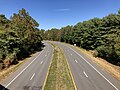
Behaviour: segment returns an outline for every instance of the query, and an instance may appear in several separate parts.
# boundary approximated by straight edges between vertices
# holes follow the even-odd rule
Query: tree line
[[[113,13],[106,16],[102,18],[94,18],[87,21],[80,22],[73,26],[69,26],[63,27],[60,29],[53,28],[50,30],[44,31],[43,29],[42,31],[44,35],[43,36],[44,39],[47,40],[59,41],[68,43],[72,44],[76,44],[78,46],[87,50],[94,50],[94,56],[103,58],[104,59],[113,64],[120,66],[120,10],[118,10],[118,12],[114,14]]]
[[[37,28],[39,25],[29,14],[25,9],[22,9],[21,11],[20,9],[18,13],[14,13],[10,18],[11,19],[8,19],[4,16],[6,15],[1,14],[0,17],[0,69],[2,69],[18,62],[20,60],[27,56],[29,56],[29,55],[37,50],[41,49],[42,43],[41,31]]]

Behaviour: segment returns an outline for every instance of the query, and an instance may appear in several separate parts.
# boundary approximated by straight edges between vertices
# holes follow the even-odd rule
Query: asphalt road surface
[[[93,62],[87,57],[85,55],[74,49],[73,48],[61,43],[57,42],[52,42],[55,44],[56,44],[61,47],[64,51],[66,57],[70,66],[70,68],[72,72],[76,86],[78,90],[120,90],[120,81],[119,81],[112,76],[108,73]]]
[[[55,44],[56,44],[61,47],[64,51],[66,57],[70,66],[70,68],[72,72],[77,89],[78,90],[120,90],[120,81],[119,81],[112,76],[108,73],[93,62],[87,57],[85,55],[65,44],[63,44],[59,42],[51,42]],[[29,60],[23,65],[15,72],[11,75],[4,81],[2,83],[0,86],[1,88],[1,85],[5,87],[9,90],[41,90],[42,88],[43,83],[45,79],[49,64],[50,64],[51,56],[52,58],[53,49],[51,45],[47,43],[45,43],[46,47],[40,52],[35,56],[30,58],[32,59],[30,60]]]
[[[41,90],[47,73],[48,67],[49,66],[53,51],[53,50],[52,46],[46,43],[44,44],[46,45],[43,50],[36,54],[38,55],[35,56],[30,58],[32,59],[29,60],[23,65],[15,72],[11,75],[4,81],[2,83],[0,86],[0,87],[2,86],[8,88],[4,90],[40,90]],[[1,89],[3,90],[5,89]]]

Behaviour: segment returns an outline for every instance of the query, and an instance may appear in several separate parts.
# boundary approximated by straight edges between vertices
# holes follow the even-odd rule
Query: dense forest
[[[11,19],[8,19],[4,16],[6,15],[1,14],[0,17],[0,69],[2,69],[6,67],[8,67],[12,64],[18,63],[17,62],[25,57],[30,55],[32,53],[41,48],[42,44],[42,42],[41,31],[37,28],[39,25],[29,14],[25,9],[21,9],[23,10],[19,10],[18,14],[14,13],[10,18]]]
[[[120,66],[120,9],[117,14],[110,14],[102,18],[94,18],[87,21],[80,22],[78,23],[74,26],[67,26],[60,29],[53,28],[53,29],[45,31],[43,29],[42,32],[45,40],[49,40],[58,41],[64,42],[72,44],[76,44],[78,46],[87,50],[94,50],[94,54],[96,57],[100,57],[104,59],[113,64]]]
[[[120,66],[120,10],[115,14],[110,14],[102,18],[94,18],[87,21],[80,22],[73,26],[69,26],[63,27],[60,29],[52,28],[54,29],[48,30],[46,31],[42,29],[40,31],[38,28],[39,24],[33,19],[25,9],[21,9],[23,10],[18,10],[20,11],[16,14],[15,12],[8,20],[2,13],[0,16],[0,69],[2,69],[8,67],[12,64],[18,63],[18,61],[28,56],[32,53],[36,51],[41,49],[42,45],[42,39],[46,40],[59,41],[71,44],[75,44],[79,47],[83,48],[87,50],[93,50],[94,52],[94,56],[103,58],[104,59],[113,64]]]

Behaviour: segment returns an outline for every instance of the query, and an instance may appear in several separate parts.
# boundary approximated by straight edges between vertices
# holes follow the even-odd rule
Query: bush
[[[104,56],[104,59],[106,55],[107,57],[107,51],[106,50],[107,48],[103,46],[101,46],[97,48],[94,54],[96,57],[102,57],[103,58]]]
[[[105,59],[109,62],[116,65],[120,66],[120,56],[119,58],[120,55],[116,52],[115,48],[114,48],[111,46],[105,46],[107,47],[103,46],[101,46],[97,48],[94,54],[95,56],[100,57]]]
[[[0,63],[0,69],[1,71],[4,67],[4,64],[2,63]]]
[[[1,63],[3,56],[2,58],[2,54],[0,54],[0,61]]]
[[[10,54],[7,55],[5,61],[4,59],[4,63],[5,67],[8,67],[12,64],[16,63],[16,54],[14,53]]]

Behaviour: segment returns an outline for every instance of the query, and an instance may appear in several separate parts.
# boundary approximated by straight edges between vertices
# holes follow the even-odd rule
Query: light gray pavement
[[[78,90],[120,90],[120,81],[119,81],[112,76],[100,67],[93,62],[87,57],[86,56],[75,49],[69,46],[68,46],[65,44],[58,42],[51,42],[55,44],[56,44],[61,47],[64,51],[66,57],[70,66],[70,68],[72,72],[74,79],[75,82]]]
[[[29,60],[23,65],[15,72],[12,74],[5,80],[0,84],[10,90],[41,90],[42,88],[43,83],[47,73],[48,67],[50,63],[51,57],[52,59],[53,50],[52,46],[47,43],[44,44],[46,45],[43,50],[36,54],[38,55],[35,56],[30,58],[32,59]]]
[[[62,48],[64,52],[70,66],[70,68],[72,72],[74,79],[75,82],[78,90],[120,90],[120,81],[119,81],[112,76],[108,73],[102,68],[97,65],[91,60],[82,53],[71,47],[59,42],[51,42],[55,44],[56,44]],[[53,50],[52,46],[47,43],[45,43],[46,47],[40,52],[35,56],[30,58],[32,59],[30,60],[20,67],[16,72],[9,76],[6,80],[2,82],[2,86],[7,87],[7,89],[12,90],[41,90],[42,88],[43,83],[46,76],[46,75],[50,61],[52,56]]]

